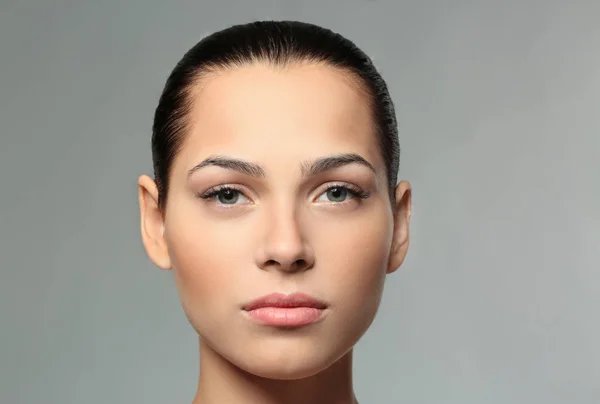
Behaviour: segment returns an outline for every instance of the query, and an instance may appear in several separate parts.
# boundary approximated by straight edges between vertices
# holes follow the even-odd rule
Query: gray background
[[[150,131],[153,110],[167,75],[184,52],[206,34],[230,25],[257,19],[298,19],[324,25],[349,37],[370,54],[388,82],[398,110],[402,151],[400,177],[414,183],[414,204],[411,251],[403,268],[389,278],[382,307],[375,323],[356,350],[356,389],[360,403],[600,403],[600,272],[600,2],[596,1],[217,1],[117,1],[3,0],[0,6],[0,403],[189,403],[195,391],[198,358],[196,338],[179,305],[171,274],[152,267],[141,246],[136,192],[137,175],[151,172]]]

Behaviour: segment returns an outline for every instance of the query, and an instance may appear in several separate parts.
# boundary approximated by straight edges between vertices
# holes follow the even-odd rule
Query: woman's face
[[[386,273],[399,266],[406,253],[410,210],[410,191],[405,183],[396,208],[390,205],[385,165],[375,135],[367,99],[350,79],[339,71],[324,65],[307,65],[278,70],[258,64],[229,70],[204,78],[195,91],[189,131],[172,167],[167,207],[160,227],[156,222],[158,215],[149,215],[149,201],[155,201],[154,189],[141,197],[146,223],[144,242],[151,257],[160,267],[173,269],[184,311],[205,345],[241,369],[262,377],[288,379],[307,377],[323,370],[347,353],[372,323],[380,302]],[[275,310],[262,312],[263,317],[250,315],[247,304],[271,293],[310,295],[327,306],[318,312],[304,310],[306,324],[293,323],[300,317]],[[281,325],[282,316],[292,325],[287,327]]]

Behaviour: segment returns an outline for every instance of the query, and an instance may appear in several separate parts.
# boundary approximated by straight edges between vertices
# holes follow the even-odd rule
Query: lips
[[[252,301],[243,307],[244,310],[249,311],[261,308],[269,307],[282,308],[291,308],[306,307],[320,309],[324,309],[328,306],[325,303],[314,298],[309,295],[301,293],[296,293],[289,295],[278,293],[267,295]]]
[[[300,293],[296,293],[289,295],[275,293],[258,298],[243,306],[243,311],[248,315],[250,319],[263,325],[277,327],[298,327],[308,325],[316,322],[322,318],[324,313],[327,308],[327,304],[306,294]]]

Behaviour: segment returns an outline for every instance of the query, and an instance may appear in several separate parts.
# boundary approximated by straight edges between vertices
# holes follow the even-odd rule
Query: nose
[[[303,236],[297,217],[289,213],[275,213],[271,212],[265,220],[265,227],[264,238],[257,252],[256,262],[259,268],[266,270],[276,270],[288,273],[303,272],[313,267],[315,258],[313,250],[307,241]]]

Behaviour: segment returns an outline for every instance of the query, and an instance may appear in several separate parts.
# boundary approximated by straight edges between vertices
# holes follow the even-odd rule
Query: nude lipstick
[[[296,293],[289,295],[278,293],[274,293],[258,298],[243,306],[243,311],[254,321],[267,326],[292,328],[305,326],[316,322],[322,318],[327,306],[326,304],[308,295],[300,293]]]

